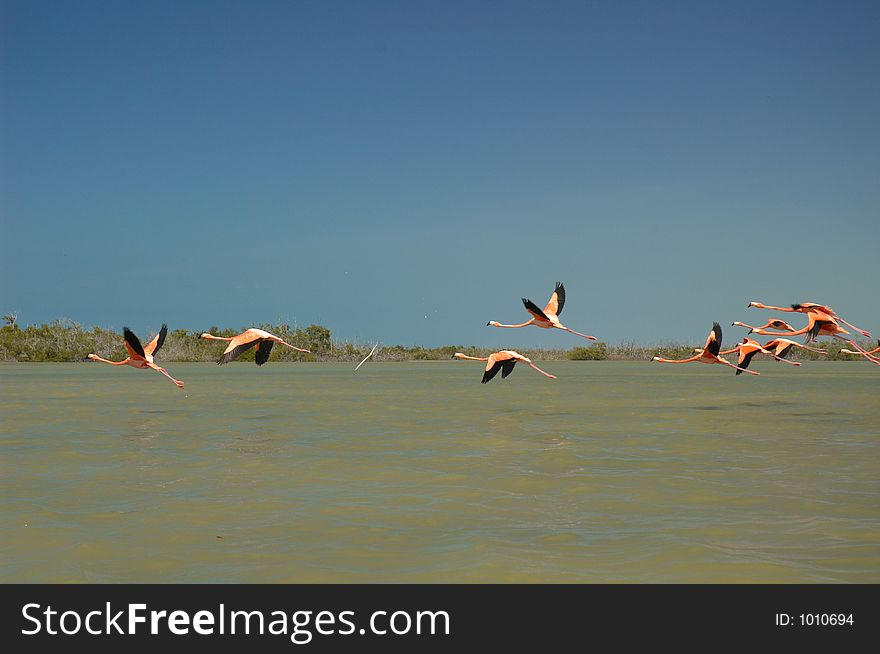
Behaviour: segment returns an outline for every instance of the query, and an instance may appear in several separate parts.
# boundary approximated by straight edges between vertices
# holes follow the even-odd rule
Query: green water
[[[14,582],[880,582],[880,369],[866,363],[809,363],[798,369],[768,362],[755,364],[762,377],[738,377],[716,365],[665,366],[646,362],[545,362],[542,367],[560,377],[551,381],[521,366],[508,379],[480,385],[481,363],[453,362],[367,363],[356,374],[345,364],[284,364],[254,365],[166,364],[170,372],[188,384],[183,392],[155,372],[90,364],[0,365],[0,494],[3,524],[0,581]]]

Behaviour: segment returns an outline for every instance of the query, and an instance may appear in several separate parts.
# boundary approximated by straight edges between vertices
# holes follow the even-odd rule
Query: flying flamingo
[[[565,302],[565,289],[562,283],[556,281],[556,287],[543,311],[529,299],[522,298],[526,310],[532,315],[531,319],[523,323],[510,325],[500,323],[496,321],[488,321],[487,326],[506,328],[519,328],[531,325],[543,328],[558,328],[590,340],[597,340],[596,337],[577,332],[561,324],[558,317],[562,312]]]
[[[794,332],[796,329],[786,322],[778,319],[771,319],[764,325],[760,327],[756,327],[737,321],[732,323],[732,326],[739,326],[748,328],[750,333],[756,332],[754,333],[762,334],[767,328],[771,328],[790,332]]]
[[[501,370],[502,378],[506,378],[513,370],[517,362],[522,362],[549,378],[554,379],[557,377],[540,369],[532,363],[530,359],[512,350],[504,350],[492,353],[489,357],[474,357],[466,355],[462,353],[455,353],[452,358],[487,362],[481,383],[487,383]]]
[[[784,338],[776,338],[765,343],[763,347],[768,350],[772,350],[777,357],[784,359],[791,352],[793,347],[801,348],[823,355],[828,355],[825,350],[809,347],[792,340]]]
[[[757,333],[774,336],[794,336],[802,334],[808,334],[805,343],[815,342],[819,336],[829,336],[837,338],[847,343],[873,363],[880,365],[880,360],[864,350],[852,340],[843,336],[850,333],[839,325],[836,318],[816,307],[807,311],[808,325],[804,328],[790,332],[773,332],[762,330]]]
[[[251,328],[234,337],[222,337],[213,335],[209,333],[203,333],[199,336],[204,339],[229,341],[229,345],[217,361],[218,365],[227,363],[234,360],[244,352],[256,345],[255,358],[256,365],[260,366],[268,361],[273,346],[276,342],[298,351],[310,353],[309,350],[296,347],[286,342],[282,339],[262,329]]]
[[[747,368],[756,354],[760,353],[772,356],[779,361],[783,361],[792,365],[800,366],[800,362],[795,362],[789,361],[769,350],[753,339],[745,337],[742,342],[737,344],[735,347],[725,351],[721,351],[720,354],[738,353],[738,364],[739,368],[736,372],[737,376],[743,371],[749,372]]]
[[[750,302],[748,307],[753,307],[788,312],[796,312],[808,314],[812,311],[818,311],[838,320],[841,323],[851,328],[866,337],[871,339],[871,334],[849,323],[835,313],[836,312],[828,306],[810,302],[795,304],[790,305],[790,308],[767,305],[757,302]]]
[[[880,352],[880,340],[878,340],[878,347],[875,348],[869,351],[853,351],[843,348],[839,352],[852,355],[864,355],[869,356]]]
[[[760,373],[742,368],[735,365],[720,356],[721,351],[722,333],[719,323],[714,322],[713,327],[708,336],[705,345],[701,350],[697,350],[695,356],[680,360],[665,359],[658,356],[652,357],[651,361],[655,361],[663,363],[673,363],[677,364],[682,363],[699,362],[709,364],[723,364],[740,371],[755,375],[759,375]]]
[[[137,368],[151,368],[161,373],[173,381],[178,388],[184,388],[184,382],[175,379],[163,368],[154,363],[153,356],[163,345],[167,332],[167,325],[163,324],[158,334],[144,348],[135,334],[126,327],[123,328],[125,347],[129,354],[128,358],[117,362],[102,358],[95,354],[91,353],[87,356],[91,360],[98,361],[116,366],[127,365]]]

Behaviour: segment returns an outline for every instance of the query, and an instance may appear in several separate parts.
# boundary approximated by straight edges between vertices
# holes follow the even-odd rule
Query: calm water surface
[[[755,365],[762,377],[738,377],[718,366],[665,366],[643,362],[544,362],[543,368],[560,376],[554,382],[520,366],[511,378],[482,386],[480,363],[453,362],[367,363],[356,373],[344,364],[166,364],[170,372],[188,383],[184,392],[156,373],[90,364],[0,365],[0,492],[3,526],[0,580],[16,582],[880,582],[880,368],[864,363],[809,363],[797,369],[768,362]]]

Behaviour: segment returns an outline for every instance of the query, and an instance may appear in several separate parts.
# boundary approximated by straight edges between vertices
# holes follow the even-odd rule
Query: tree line
[[[0,362],[67,362],[84,361],[89,353],[120,361],[127,356],[121,333],[97,326],[89,329],[72,320],[62,319],[38,325],[19,326],[17,314],[8,314],[3,318],[6,324],[0,328]],[[323,361],[358,362],[370,352],[373,345],[334,340],[328,327],[313,324],[303,328],[281,323],[257,325],[262,329],[273,333],[292,344],[311,351],[303,354],[286,348],[274,348],[269,361]],[[536,360],[648,360],[653,354],[669,358],[684,358],[692,355],[695,344],[669,343],[646,345],[629,342],[614,345],[598,342],[588,347],[574,347],[567,349],[517,349],[521,354]],[[156,360],[183,362],[214,362],[223,350],[217,342],[199,338],[200,332],[177,329],[169,332]],[[472,356],[488,356],[493,349],[459,345],[433,347],[394,345],[381,345],[372,358],[377,361],[438,360],[451,358],[456,351]],[[790,356],[794,359],[809,360],[851,360],[856,357],[840,353],[841,345],[836,342],[827,342],[822,346],[829,352],[827,357],[799,349]],[[207,332],[219,336],[236,336],[242,329],[222,329],[212,326]],[[255,351],[251,350],[240,356],[239,361],[253,361]],[[144,335],[142,342],[147,343],[155,334]]]

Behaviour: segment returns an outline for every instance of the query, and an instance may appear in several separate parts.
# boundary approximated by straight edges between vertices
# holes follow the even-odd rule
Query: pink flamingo
[[[167,325],[163,324],[158,334],[144,348],[135,334],[126,327],[123,328],[125,347],[129,354],[127,358],[118,362],[109,360],[92,353],[88,355],[88,359],[116,366],[126,365],[141,369],[149,368],[158,371],[173,381],[178,388],[184,388],[184,382],[173,378],[165,369],[155,364],[153,356],[163,345],[167,332]]]
[[[680,360],[674,360],[662,358],[658,356],[652,357],[651,361],[679,364],[694,362],[699,362],[709,364],[722,364],[733,368],[739,371],[754,375],[760,375],[760,373],[742,368],[733,364],[720,356],[721,352],[722,332],[719,323],[714,322],[713,327],[708,336],[705,344],[702,349],[697,349],[695,356]]]
[[[203,333],[199,336],[204,339],[228,341],[229,345],[217,361],[218,365],[227,363],[234,360],[244,352],[256,345],[255,361],[258,366],[262,365],[268,361],[274,343],[279,343],[300,352],[310,353],[309,350],[296,347],[286,342],[282,339],[266,331],[255,328],[251,328],[233,337],[222,337],[213,335],[209,333]]]
[[[554,380],[557,377],[540,369],[532,363],[530,359],[512,350],[504,350],[492,353],[489,357],[474,357],[466,355],[462,353],[455,353],[452,358],[487,362],[481,383],[488,383],[500,370],[502,375],[502,379],[507,377],[513,370],[517,362],[523,362],[543,375]]]
[[[564,285],[560,282],[556,282],[556,287],[543,311],[529,299],[522,298],[525,308],[533,317],[529,320],[520,324],[502,324],[496,321],[488,321],[487,326],[506,328],[519,328],[534,325],[538,327],[551,329],[558,328],[590,340],[597,340],[596,337],[577,332],[561,324],[558,316],[562,312],[565,301],[565,292]]]

